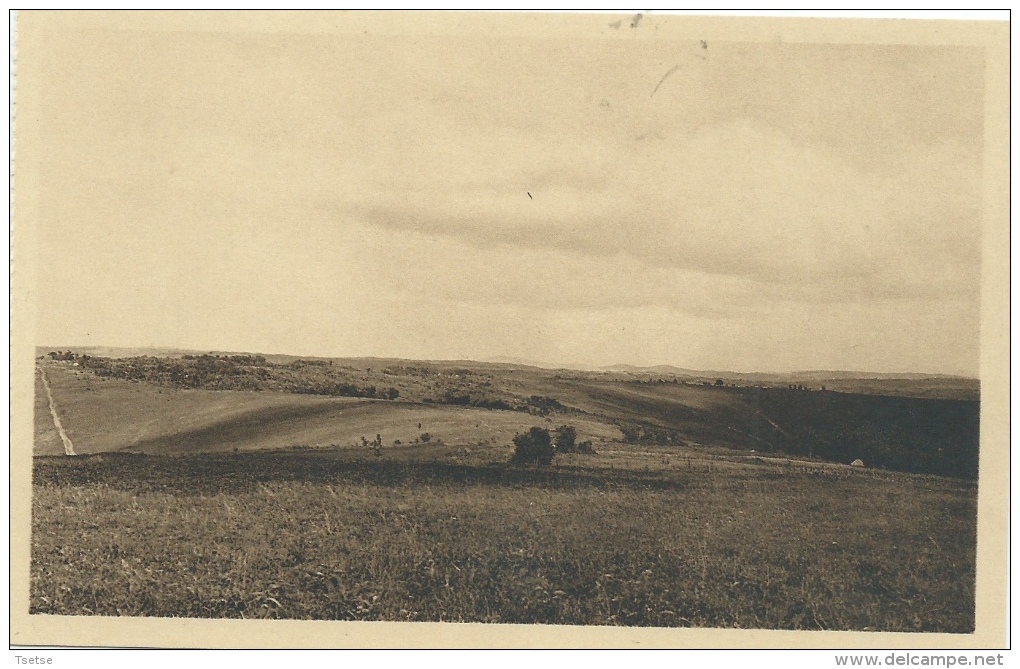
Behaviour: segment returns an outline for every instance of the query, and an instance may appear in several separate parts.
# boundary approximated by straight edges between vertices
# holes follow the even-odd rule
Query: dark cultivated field
[[[38,614],[335,619],[962,632],[973,631],[978,402],[962,399],[875,395],[667,378],[621,372],[585,373],[491,364],[390,361],[301,361],[253,356],[92,358],[40,359],[77,457],[65,457],[43,395],[37,402],[34,478],[31,607]],[[510,464],[514,433],[568,424],[594,445],[596,454],[558,454],[549,467]]]

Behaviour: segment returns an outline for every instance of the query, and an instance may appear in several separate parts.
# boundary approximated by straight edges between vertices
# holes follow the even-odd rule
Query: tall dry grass
[[[563,458],[549,470],[509,467],[482,449],[461,457],[416,450],[413,459],[394,454],[296,452],[176,457],[115,456],[71,459],[37,458],[34,475],[31,612],[84,615],[223,617],[813,629],[969,632],[974,627],[975,487],[969,482],[899,474],[876,477],[859,471],[783,467],[762,461],[699,464],[654,453]]]

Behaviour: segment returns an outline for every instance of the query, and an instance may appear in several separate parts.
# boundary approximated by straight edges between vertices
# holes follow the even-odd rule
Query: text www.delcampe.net
[[[837,666],[941,666],[945,667],[960,666],[1003,666],[1003,654],[974,656],[962,655],[897,653],[892,653],[884,656],[878,655],[835,655],[835,661]]]

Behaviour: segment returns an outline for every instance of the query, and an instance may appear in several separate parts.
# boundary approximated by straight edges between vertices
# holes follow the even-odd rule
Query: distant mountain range
[[[621,373],[640,375],[661,375],[699,379],[722,379],[729,382],[814,383],[843,380],[930,380],[934,379],[978,381],[972,377],[938,373],[843,371],[839,370],[810,370],[790,372],[735,372],[716,370],[694,370],[666,364],[647,366],[620,364],[601,366],[574,364],[553,364],[512,356],[495,356],[476,361],[464,360],[406,360],[416,362],[432,362],[463,363],[474,362],[531,367],[543,369],[567,369],[579,371]],[[37,355],[43,355],[49,351],[70,350],[95,356],[116,358],[140,356],[174,356],[207,354],[232,355],[243,354],[250,355],[259,354],[276,357],[277,354],[199,350],[162,347],[132,347],[66,346],[37,347]],[[360,356],[366,360],[378,360],[395,361],[403,359]],[[296,356],[286,355],[287,358],[315,358],[328,359],[332,356]],[[347,357],[335,356],[334,360]]]
[[[618,364],[600,368],[605,371],[639,374],[662,374],[702,378],[713,377],[751,381],[797,380],[804,381],[884,379],[905,379],[912,380],[935,379],[971,379],[963,376],[937,373],[889,372],[877,372],[830,370],[811,370],[788,372],[733,372],[714,370],[694,370],[681,368],[669,365],[639,366],[623,364]]]

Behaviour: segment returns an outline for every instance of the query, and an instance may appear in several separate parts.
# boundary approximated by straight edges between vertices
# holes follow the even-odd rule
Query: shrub
[[[592,455],[596,454],[591,441],[590,440],[586,440],[577,444],[574,452],[581,454],[585,454]]]
[[[683,440],[680,432],[674,429],[669,429],[652,426],[628,425],[621,425],[620,428],[625,443],[682,444]]]
[[[628,443],[636,443],[640,440],[641,432],[640,427],[631,425],[621,425],[620,428],[624,441]]]
[[[575,452],[576,446],[576,430],[573,426],[563,425],[556,428],[555,435],[555,446],[556,452],[566,453]]]
[[[553,398],[545,396],[534,395],[528,398],[527,403],[534,412],[540,415],[546,415],[550,412],[564,408],[560,402]]]
[[[510,462],[521,464],[535,464],[546,466],[550,464],[555,453],[549,431],[540,427],[532,427],[527,433],[514,435],[513,441],[516,450]]]

